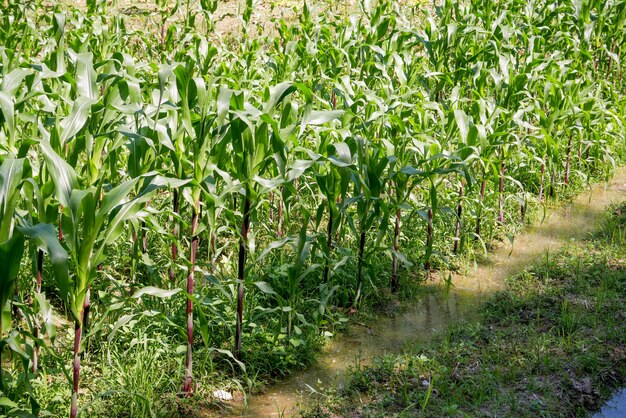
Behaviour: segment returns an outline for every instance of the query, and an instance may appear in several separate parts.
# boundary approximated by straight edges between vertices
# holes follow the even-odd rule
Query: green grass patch
[[[507,289],[492,296],[482,305],[482,318],[474,323],[455,323],[430,343],[411,346],[404,355],[390,355],[377,359],[372,366],[352,370],[344,388],[329,391],[323,401],[304,415],[309,417],[331,416],[585,416],[597,409],[613,390],[626,382],[626,318],[624,308],[626,293],[626,248],[623,244],[626,219],[626,204],[610,207],[600,230],[581,247],[571,246],[553,255],[547,255],[525,271],[509,279]]]

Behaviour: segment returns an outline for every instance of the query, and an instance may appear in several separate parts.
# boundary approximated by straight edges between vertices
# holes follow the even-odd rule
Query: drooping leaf
[[[62,205],[66,207],[70,206],[71,195],[73,190],[78,188],[78,182],[76,174],[73,168],[53,150],[49,143],[45,140],[41,140],[40,145],[46,161],[46,167],[52,178],[55,185],[57,198]]]
[[[263,293],[270,294],[277,294],[267,282],[259,281],[257,282],[255,282],[255,284]]]
[[[57,233],[52,224],[41,223],[33,225],[23,225],[19,227],[19,231],[29,238],[35,241],[38,248],[44,251],[50,256],[50,260],[53,268],[55,278],[63,301],[69,303],[70,286],[71,284],[69,274],[68,255],[66,251],[59,242]]]
[[[96,102],[96,100],[89,97],[78,97],[74,103],[70,114],[59,123],[59,138],[61,145],[64,145],[83,129],[88,119],[91,108]]]
[[[156,287],[150,286],[142,288],[135,293],[134,292],[133,298],[137,299],[143,297],[141,296],[147,295],[156,297],[161,298],[169,298],[173,296],[182,291],[182,290],[178,288],[174,289],[161,289]]]

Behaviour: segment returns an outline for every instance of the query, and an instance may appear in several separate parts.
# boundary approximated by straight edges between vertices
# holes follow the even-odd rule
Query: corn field
[[[462,259],[475,256],[525,222],[527,214],[596,180],[608,179],[625,157],[626,100],[622,58],[626,39],[626,4],[623,0],[435,1],[430,5],[364,0],[350,15],[331,2],[322,8],[300,3],[294,19],[271,18],[260,28],[250,23],[256,6],[249,0],[239,16],[241,31],[234,39],[214,32],[216,0],[176,3],[156,0],[158,31],[130,26],[124,14],[110,13],[106,1],[88,0],[85,9],[28,0],[0,1],[0,328],[1,343],[0,408],[7,416],[140,416],[185,415],[157,401],[169,394],[178,402],[202,393],[203,387],[229,378],[247,388],[255,379],[278,378],[307,363],[306,357],[345,322],[347,314],[435,273],[454,269]],[[133,387],[129,363],[157,382],[154,394]],[[132,357],[141,349],[156,362],[144,364]],[[89,390],[98,379],[109,386],[106,391]]]

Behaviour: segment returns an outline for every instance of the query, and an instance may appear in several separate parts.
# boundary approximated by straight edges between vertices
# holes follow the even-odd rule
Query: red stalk
[[[186,307],[187,321],[187,348],[185,368],[185,374],[183,388],[183,396],[188,397],[191,395],[192,389],[192,355],[193,333],[193,308],[191,298],[188,298]],[[196,201],[193,211],[192,219],[191,232],[192,239],[190,253],[190,270],[187,279],[187,286],[186,290],[189,296],[193,294],[194,284],[194,277],[196,257],[198,245],[198,237],[196,234],[198,223],[199,205],[200,201]]]
[[[175,279],[174,263],[176,262],[178,250],[177,243],[178,245],[179,231],[179,222],[175,218],[172,232],[174,237],[171,247],[171,251],[172,265],[169,272],[170,281],[174,281]],[[175,214],[179,216],[180,210],[180,205],[178,193],[177,188],[173,192],[173,209]]]
[[[144,253],[144,254],[148,252],[147,245],[147,244],[146,224],[144,220],[142,223],[142,253]]]
[[[37,256],[37,261],[36,284],[36,292],[41,293],[42,280],[43,258],[43,251],[38,249]],[[38,361],[39,345],[37,341],[39,337],[40,326],[36,322],[34,329],[34,339],[35,337],[33,356],[33,374],[36,374],[38,370]]]
[[[79,354],[82,330],[81,324],[79,321],[75,321],[75,330],[74,347],[73,370],[73,386],[71,402],[70,418],[77,418],[77,405],[79,384],[80,370],[80,356]]]
[[[273,223],[274,221],[274,211],[273,207],[274,201],[274,194],[275,193],[271,192],[269,194],[269,214],[270,222]]]
[[[476,236],[476,240],[481,234],[481,223],[482,205],[484,198],[486,187],[486,179],[483,179],[481,186],[481,188],[479,198],[479,204],[480,206],[479,211],[479,215],[477,216],[475,232]]]
[[[571,157],[571,148],[572,138],[571,133],[568,141],[567,154],[566,168],[565,177],[564,181],[566,186],[569,184],[570,171]]]
[[[329,207],[329,219],[327,227],[327,239],[328,257],[325,261],[325,264],[323,276],[323,282],[327,284],[329,273],[329,259],[331,254],[332,246],[332,241],[333,219],[333,213],[332,208]]]
[[[401,210],[399,207],[396,211],[395,227],[394,232],[394,249],[395,251],[393,255],[392,264],[391,288],[391,292],[394,293],[397,291],[399,283],[398,274],[398,259],[396,254],[399,249],[399,238],[401,215]]]
[[[211,232],[210,245],[211,259],[214,260],[216,255],[216,235],[214,231]],[[213,268],[213,265],[210,267]]]
[[[82,321],[75,320],[74,356],[73,361],[73,383],[70,414],[70,418],[76,418],[78,409],[77,407],[80,372],[80,347],[83,329],[83,326],[88,319],[89,310],[90,304],[89,289],[87,289],[86,298],[83,305]]]
[[[504,222],[503,206],[503,195],[504,181],[505,165],[503,160],[501,163],[500,173],[499,184],[499,209],[498,220],[499,224]]]
[[[359,302],[361,294],[362,288],[362,275],[363,259],[364,251],[366,240],[366,232],[362,231],[360,235],[359,250],[358,255],[357,278],[357,288],[355,297],[353,305],[356,308]]]
[[[427,237],[427,243],[426,241],[427,251],[427,259],[424,266],[426,271],[430,271],[431,267],[430,258],[430,253],[432,248],[433,242],[433,212],[432,208],[429,208],[428,211]]]
[[[453,253],[457,253],[459,248],[461,231],[461,225],[462,209],[463,199],[464,193],[465,181],[463,178],[459,191],[459,197],[457,209],[457,218],[455,230],[455,237]]]
[[[278,238],[281,238],[283,234],[282,229],[282,214],[283,210],[282,203],[282,199],[278,198],[277,221],[277,234]]]
[[[241,358],[242,340],[242,331],[243,311],[244,293],[245,265],[247,241],[247,237],[249,228],[250,206],[249,194],[246,194],[244,201],[244,207],[241,237],[240,239],[238,261],[238,281],[237,316],[235,342],[235,356],[239,359]]]
[[[538,200],[541,201],[542,201],[543,196],[544,182],[545,168],[545,164],[546,163],[542,162],[541,168],[540,187],[538,195]]]

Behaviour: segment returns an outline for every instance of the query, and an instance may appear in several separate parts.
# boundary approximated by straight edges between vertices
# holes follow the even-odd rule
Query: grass
[[[454,324],[427,345],[420,344],[409,347],[404,355],[385,355],[369,367],[352,369],[344,389],[328,391],[324,400],[304,415],[310,417],[341,416],[586,416],[601,405],[615,389],[626,383],[626,317],[623,309],[626,297],[626,250],[625,246],[626,204],[610,207],[598,232],[581,247],[570,246],[553,255],[547,255],[530,268],[508,280],[507,289],[492,296],[481,307],[481,319],[475,322]]]

